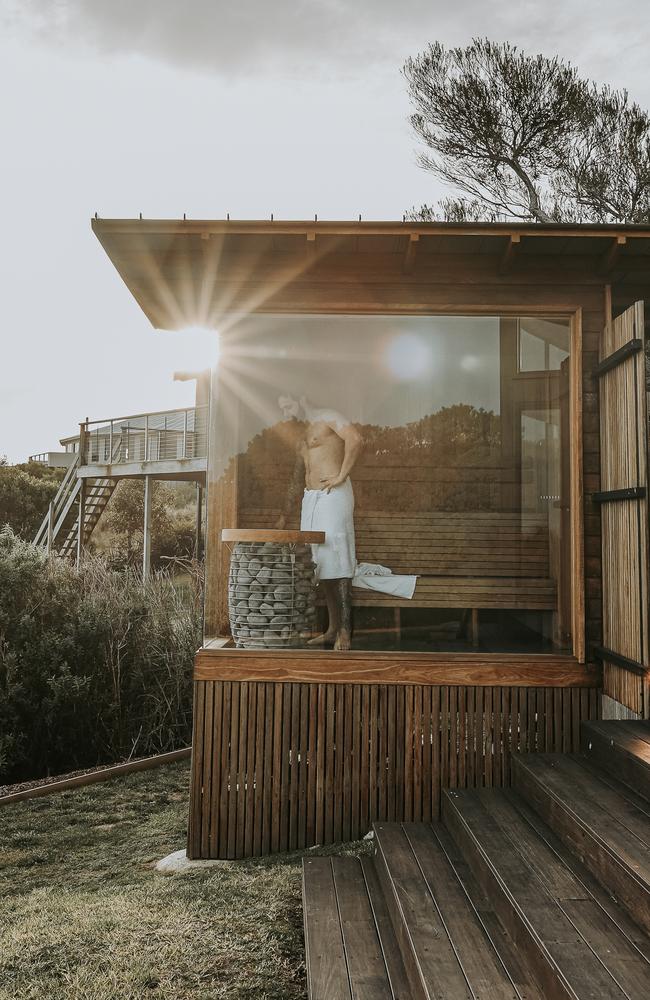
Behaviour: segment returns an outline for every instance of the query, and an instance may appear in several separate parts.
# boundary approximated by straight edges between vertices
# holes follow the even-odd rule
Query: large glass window
[[[569,382],[570,321],[568,317],[376,316],[252,316],[221,332],[221,357],[213,377],[210,444],[206,638],[230,639],[233,645],[272,648],[287,645],[383,650],[517,652],[570,651]],[[261,538],[247,549],[221,540],[221,528],[324,531],[325,543],[303,549],[279,548]],[[297,605],[300,619],[297,633],[289,620]],[[312,559],[318,583],[311,591]]]

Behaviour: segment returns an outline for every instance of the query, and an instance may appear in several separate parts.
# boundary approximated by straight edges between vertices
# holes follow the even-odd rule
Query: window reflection
[[[228,604],[231,549],[220,541],[220,527],[324,530],[327,541],[311,550],[318,581],[315,597],[318,620],[291,639],[271,591],[250,597],[231,579],[231,596],[237,589],[239,624],[249,636],[249,609],[255,603],[255,641],[261,646],[283,642],[321,648],[430,650],[547,651],[570,649],[569,530],[569,319],[553,317],[437,317],[261,316],[245,319],[223,335],[220,365],[214,376],[210,465],[210,546],[208,552],[206,622],[208,637],[230,634],[233,610]]]

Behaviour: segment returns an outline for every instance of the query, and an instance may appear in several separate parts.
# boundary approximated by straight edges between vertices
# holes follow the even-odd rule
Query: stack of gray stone
[[[232,551],[229,578],[229,616],[233,638],[238,648],[303,647],[314,631],[316,619],[316,589],[315,568],[310,545],[271,542],[259,543],[238,542]]]

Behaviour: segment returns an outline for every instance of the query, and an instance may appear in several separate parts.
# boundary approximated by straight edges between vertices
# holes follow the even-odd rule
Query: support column
[[[200,561],[202,554],[202,518],[203,496],[203,487],[197,482],[196,516],[195,537],[195,559]]]
[[[53,542],[54,516],[54,503],[51,501],[49,505],[48,512],[47,537],[46,549],[48,557],[51,555]]]
[[[144,512],[143,535],[143,570],[142,568],[143,581],[147,580],[150,574],[151,565],[151,510],[152,488],[151,477],[147,475],[144,479]]]
[[[86,495],[86,479],[80,479],[79,500],[79,507],[77,531],[77,559],[76,557],[77,566],[81,566],[85,537],[84,525],[85,519]]]

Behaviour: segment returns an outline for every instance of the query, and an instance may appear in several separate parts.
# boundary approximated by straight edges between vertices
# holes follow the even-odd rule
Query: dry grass
[[[184,1000],[265,1000],[305,998],[299,854],[252,862],[229,863],[179,876],[160,875],[152,869],[156,860],[184,845],[189,768],[186,762],[78,790],[4,807],[0,814],[0,1000],[133,1000],[145,997]],[[357,853],[366,845],[349,845],[348,850]]]

